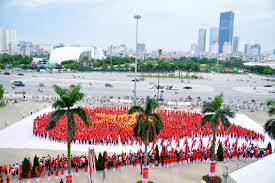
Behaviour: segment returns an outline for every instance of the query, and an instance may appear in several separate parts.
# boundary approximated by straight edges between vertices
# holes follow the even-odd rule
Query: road
[[[100,97],[105,96],[109,97],[112,96],[116,97],[133,96],[134,82],[130,81],[134,78],[128,77],[129,73],[103,73],[99,72],[83,73],[49,73],[25,72],[23,76],[18,76],[16,72],[11,73],[11,75],[0,75],[0,81],[4,86],[6,92],[12,93],[21,91],[25,91],[27,94],[44,95],[55,95],[51,85],[56,84],[69,87],[72,84],[82,84],[82,91],[88,96]],[[269,93],[269,91],[275,91],[275,82],[263,80],[265,77],[252,74],[245,74],[241,75],[237,74],[227,74],[199,73],[195,75],[204,77],[201,79],[192,80],[188,79],[160,78],[160,86],[165,86],[172,85],[178,87],[177,93],[174,91],[163,89],[163,97],[168,100],[174,99],[185,98],[189,95],[194,98],[200,96],[203,100],[222,92],[224,93],[226,101],[246,100],[250,101],[253,99],[259,102],[266,102],[267,99],[275,97],[275,93]],[[150,83],[157,83],[157,78],[145,78],[145,81],[141,81],[137,82],[137,96],[140,96],[144,97],[148,95],[152,96],[156,95],[157,91],[156,89],[150,89]],[[25,85],[25,87],[17,87],[13,90],[11,82],[16,80],[17,81],[22,81]],[[110,83],[114,87],[105,87],[105,83]],[[193,89],[183,89],[184,86],[191,86]],[[40,87],[38,83],[43,83],[45,87]],[[264,85],[270,85],[274,85],[271,87],[264,87]],[[39,87],[43,92],[38,92]]]

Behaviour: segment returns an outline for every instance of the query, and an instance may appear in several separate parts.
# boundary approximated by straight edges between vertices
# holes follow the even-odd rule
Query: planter
[[[211,178],[207,175],[206,175],[202,177],[202,179],[201,183],[203,183],[203,181],[207,183],[221,183],[222,181],[222,179],[218,176],[214,176],[216,177],[209,179]]]
[[[209,175],[208,175],[210,179],[215,179],[216,165],[216,161],[210,161],[210,170]]]
[[[72,183],[72,175],[66,175],[66,183]]]

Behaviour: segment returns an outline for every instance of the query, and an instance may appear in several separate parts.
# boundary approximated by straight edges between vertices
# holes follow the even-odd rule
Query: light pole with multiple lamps
[[[137,64],[138,50],[137,52],[138,44],[138,22],[141,17],[140,15],[136,15],[135,14],[134,19],[136,19],[136,51],[135,55],[136,53],[135,60],[135,66],[134,81],[134,105],[136,105],[136,89],[137,85],[136,87],[137,77],[136,79],[137,73]]]

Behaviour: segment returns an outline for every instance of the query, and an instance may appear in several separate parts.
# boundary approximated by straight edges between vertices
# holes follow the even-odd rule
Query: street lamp
[[[113,47],[111,44],[111,51],[110,64],[110,69],[112,72],[113,63],[112,65],[112,60],[113,52],[112,54],[113,50],[112,51]]]
[[[157,99],[159,102],[159,96],[160,82],[160,66],[159,68],[160,62],[160,58],[162,54],[162,49],[159,49],[158,52],[158,77],[157,92]]]
[[[136,19],[136,53],[135,62],[135,66],[134,81],[134,105],[136,105],[136,87],[137,77],[136,79],[137,71],[137,59],[138,59],[137,57],[138,53],[137,49],[138,45],[138,21],[141,17],[140,15],[136,15],[135,14],[134,19]]]

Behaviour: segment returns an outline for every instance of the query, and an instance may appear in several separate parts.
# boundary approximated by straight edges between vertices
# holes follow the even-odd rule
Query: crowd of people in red
[[[153,146],[148,153],[148,165],[153,167],[158,166],[162,166],[168,168],[170,167],[184,165],[192,163],[205,163],[209,161],[211,152],[211,149],[200,141],[201,145],[196,148],[190,147],[187,140],[185,140],[184,145],[176,148],[169,146],[161,146],[158,151],[156,146]],[[251,142],[244,143],[238,147],[236,142],[230,144],[230,143],[227,139],[223,142],[217,142],[217,144],[221,143],[224,149],[224,153],[223,155],[224,161],[235,160],[239,159],[240,160],[244,159],[249,160],[256,160],[272,153],[272,149],[271,146],[263,147],[261,148]],[[38,159],[39,163],[35,170],[37,182],[40,182],[40,176],[47,176],[49,181],[53,177],[59,179],[63,179],[68,165],[67,157],[63,154],[55,157],[49,155]],[[142,172],[142,165],[144,161],[144,153],[140,148],[135,152],[116,154],[109,155],[106,151],[103,154],[103,166],[105,174],[108,169],[112,169],[114,172],[116,168],[123,167],[127,165],[132,166],[137,166]],[[15,178],[17,174],[19,181],[22,181],[22,171],[23,173],[22,164],[12,164],[6,165],[7,164],[0,165],[0,183],[3,183],[3,178],[5,177],[7,183],[9,183],[11,177]],[[85,154],[81,156],[71,156],[72,161],[71,161],[74,174],[78,175],[80,169],[84,169],[86,175],[88,175],[88,158]],[[31,172],[28,172],[27,179],[31,179]],[[32,163],[29,159],[31,171],[33,162]],[[192,139],[191,143],[194,143],[195,139]]]
[[[105,106],[101,107],[85,108],[91,120],[91,124],[90,127],[86,127],[84,123],[79,116],[75,115],[76,123],[76,130],[74,138],[74,142],[77,141],[81,143],[98,144],[98,143],[115,144],[121,142],[122,144],[129,145],[136,143],[142,143],[140,139],[136,139],[133,133],[133,129],[135,121],[135,115],[127,115],[128,107],[114,106],[116,107],[108,107]],[[158,139],[172,141],[173,138],[177,141],[186,137],[208,137],[212,135],[211,129],[208,124],[201,128],[200,122],[202,117],[202,114],[194,112],[188,112],[172,110],[160,109],[156,112],[163,118],[164,128],[159,134]],[[45,138],[49,138],[53,140],[62,141],[66,140],[67,130],[67,116],[65,115],[59,120],[55,128],[49,131],[46,130],[48,120],[50,113],[37,117],[33,122],[33,134]],[[222,124],[217,127],[217,136],[228,136],[232,138],[243,138],[257,140],[264,140],[264,135],[255,131],[233,124],[231,124],[229,128],[225,129]]]

